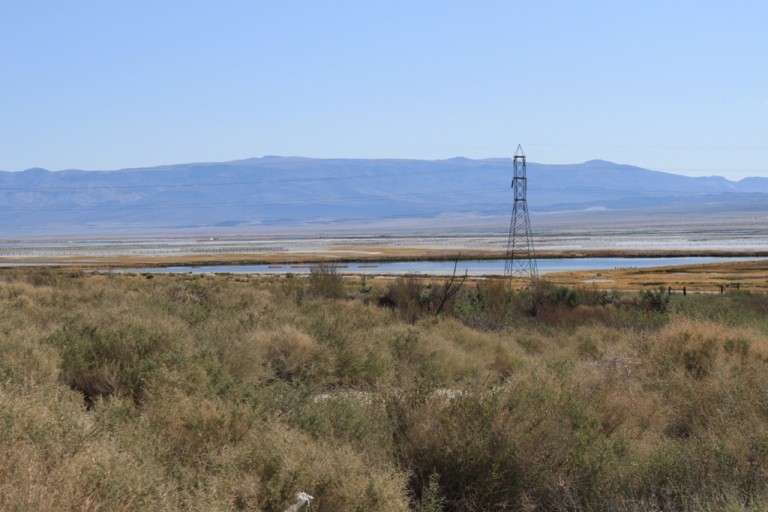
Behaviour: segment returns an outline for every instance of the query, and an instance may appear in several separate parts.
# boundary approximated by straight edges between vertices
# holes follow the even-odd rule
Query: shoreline
[[[154,267],[177,266],[238,265],[276,265],[333,263],[337,264],[358,263],[384,263],[395,262],[493,260],[506,260],[506,251],[414,248],[370,248],[356,247],[352,249],[345,248],[299,252],[276,252],[209,254],[122,254],[116,251],[111,254],[98,255],[60,254],[21,254],[11,257],[0,255],[0,268],[29,267],[56,267],[89,269],[94,268],[104,269],[131,266]],[[535,251],[536,259],[632,258],[715,257],[745,257],[768,258],[768,250],[676,249],[652,249],[646,250],[628,249],[547,250]]]

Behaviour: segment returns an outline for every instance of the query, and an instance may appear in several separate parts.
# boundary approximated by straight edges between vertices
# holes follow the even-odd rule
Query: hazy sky
[[[266,155],[293,156],[438,159],[462,156],[474,158],[511,156],[520,142],[532,163],[572,163],[601,159],[690,175],[768,176],[768,3],[764,0],[697,1],[452,0],[229,0],[219,1],[177,0],[0,0],[0,170],[17,171],[32,167],[97,170],[199,161],[223,161]]]

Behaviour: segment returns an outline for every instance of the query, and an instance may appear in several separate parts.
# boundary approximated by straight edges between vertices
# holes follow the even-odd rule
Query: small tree
[[[458,281],[456,281],[456,274],[458,262],[458,257],[455,262],[453,272],[449,280],[446,281],[441,285],[436,306],[433,311],[435,315],[439,315],[442,311],[447,301],[455,296],[461,289],[468,276],[468,271],[465,270],[464,276]]]

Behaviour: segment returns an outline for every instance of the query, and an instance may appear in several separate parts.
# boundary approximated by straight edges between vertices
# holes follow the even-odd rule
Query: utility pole
[[[510,225],[505,267],[505,276],[510,280],[517,278],[526,278],[530,280],[531,290],[535,292],[537,277],[537,268],[527,203],[527,191],[526,158],[520,145],[518,145],[513,161],[513,177],[511,185],[514,195],[514,201]]]

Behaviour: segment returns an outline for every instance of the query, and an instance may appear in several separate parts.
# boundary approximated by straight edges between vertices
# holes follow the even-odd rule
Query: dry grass
[[[425,310],[406,320],[397,309],[377,305],[392,281],[344,279],[332,285],[334,299],[311,291],[310,279],[241,276],[103,275],[54,270],[16,270],[0,275],[0,510],[286,510],[298,490],[314,494],[313,510],[445,511],[514,510],[762,510],[768,500],[768,295],[730,288],[723,294],[673,295],[665,312],[652,309],[637,292],[623,294],[554,285],[541,295],[536,317],[527,313],[528,291],[510,291],[489,281],[468,282],[452,307],[437,315]],[[744,265],[738,271],[760,273],[763,267]]]
[[[662,287],[666,288],[671,287],[675,293],[682,293],[684,286],[689,293],[720,293],[722,287],[722,291],[731,291],[736,289],[763,292],[768,290],[768,260],[732,262],[638,269],[626,269],[551,273],[546,276],[551,282],[568,286],[593,286],[603,289],[636,290]]]

